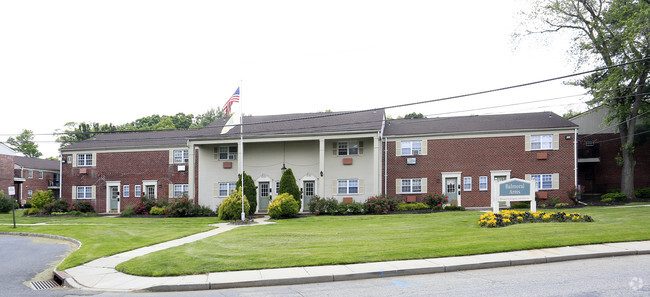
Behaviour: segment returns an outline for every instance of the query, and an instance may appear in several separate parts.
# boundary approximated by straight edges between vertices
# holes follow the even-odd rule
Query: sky
[[[253,115],[360,110],[435,99],[525,83],[577,72],[568,52],[570,40],[562,35],[549,39],[530,37],[516,44],[510,36],[521,27],[518,11],[527,8],[529,0],[476,1],[353,1],[252,1],[168,1],[162,0],[48,1],[0,1],[0,99],[3,111],[0,117],[0,142],[25,130],[32,130],[43,157],[57,156],[59,145],[52,134],[64,129],[66,122],[92,122],[122,124],[153,114],[198,114],[222,106],[240,84],[244,113]],[[387,115],[394,117],[417,111],[430,117],[462,115],[551,111],[561,114],[569,110],[585,110],[583,89],[556,81],[508,91],[386,110]],[[521,103],[563,97],[564,98],[525,104]]]

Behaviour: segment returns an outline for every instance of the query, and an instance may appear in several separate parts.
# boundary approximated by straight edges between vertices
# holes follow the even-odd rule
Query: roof
[[[60,167],[58,162],[60,161],[35,158],[24,157],[18,156],[14,156],[14,162],[15,164],[26,168],[35,169],[50,170],[55,171],[59,171]]]
[[[245,116],[243,120],[244,124],[243,128],[245,136],[272,136],[295,135],[340,133],[363,132],[377,132],[381,131],[384,117],[384,109],[364,111],[334,112],[304,113],[276,115],[256,116]],[[224,134],[220,133],[226,122],[226,119],[220,119],[193,135],[191,139],[220,139],[239,138],[240,128],[239,126],[234,127]]]
[[[527,130],[574,128],[579,126],[552,112],[537,112],[531,113],[492,115],[468,116],[415,119],[400,119],[387,121],[384,134],[388,136],[439,134],[498,131]]]
[[[244,116],[244,130],[245,136],[270,136],[339,133],[362,132],[380,132],[384,115],[384,109],[367,111],[305,113],[258,116]],[[222,118],[205,127],[197,130],[183,130],[100,134],[92,138],[72,144],[60,150],[64,151],[130,148],[177,147],[187,146],[187,139],[232,139],[239,138],[239,125],[224,134],[220,134],[227,120]]]
[[[7,155],[14,155],[16,154],[14,150],[10,147],[1,142],[0,143],[0,154]]]

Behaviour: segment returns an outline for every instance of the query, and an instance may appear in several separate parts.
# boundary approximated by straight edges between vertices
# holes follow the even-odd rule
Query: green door
[[[267,212],[271,197],[270,196],[270,183],[268,182],[259,182],[259,186],[258,190],[259,198],[258,205],[260,213],[261,212]]]
[[[448,203],[454,206],[458,206],[458,192],[456,191],[459,191],[457,178],[455,177],[449,177],[445,179],[446,190],[446,194],[448,197],[449,202]]]
[[[303,210],[307,210],[308,209],[308,205],[311,199],[314,197],[315,193],[315,182],[313,181],[305,181],[303,187],[304,198],[303,201]]]
[[[110,199],[110,211],[113,212],[119,212],[119,187],[117,186],[111,186],[109,187]]]

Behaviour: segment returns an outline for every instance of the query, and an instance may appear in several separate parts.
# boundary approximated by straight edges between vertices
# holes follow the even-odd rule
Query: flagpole
[[[243,105],[242,88],[242,83],[241,79],[239,84],[239,88],[240,118],[240,145],[241,151],[240,164],[240,168],[242,199],[242,205],[241,220],[244,221],[245,219],[244,196],[244,172],[243,167],[244,163],[243,158],[244,154],[243,135]]]

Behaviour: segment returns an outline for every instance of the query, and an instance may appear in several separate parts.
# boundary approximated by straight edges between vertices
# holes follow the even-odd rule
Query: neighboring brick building
[[[567,191],[575,185],[575,173],[574,142],[577,126],[555,114],[547,112],[536,113],[400,120],[387,121],[384,135],[388,142],[386,194],[404,199],[421,201],[427,192],[446,193],[452,205],[460,205],[468,207],[489,207],[494,182],[512,178],[530,179],[537,178],[538,195],[542,198],[551,197],[559,197],[562,202],[568,202]]]
[[[605,125],[604,120],[608,109],[602,108],[589,111],[569,119],[579,125],[578,160],[579,173],[578,180],[579,184],[585,187],[585,193],[598,196],[605,193],[609,190],[621,189],[621,166],[617,164],[617,159],[620,155],[620,149],[621,145],[620,136],[615,127]],[[650,140],[635,148],[634,157],[636,162],[634,176],[635,189],[650,187]]]
[[[40,190],[43,191],[52,190],[57,199],[59,196],[60,165],[58,161],[17,156],[14,151],[9,149],[4,144],[0,148],[0,189],[6,194],[9,186],[14,186],[16,193],[16,199],[22,203],[31,199],[33,193]]]
[[[91,139],[73,144],[62,149],[62,197],[70,202],[81,201],[90,201],[97,212],[121,212],[127,205],[135,205],[145,195],[161,200],[188,195],[188,175],[189,155],[186,140],[192,131],[163,131],[155,132],[113,134],[99,135]]]

